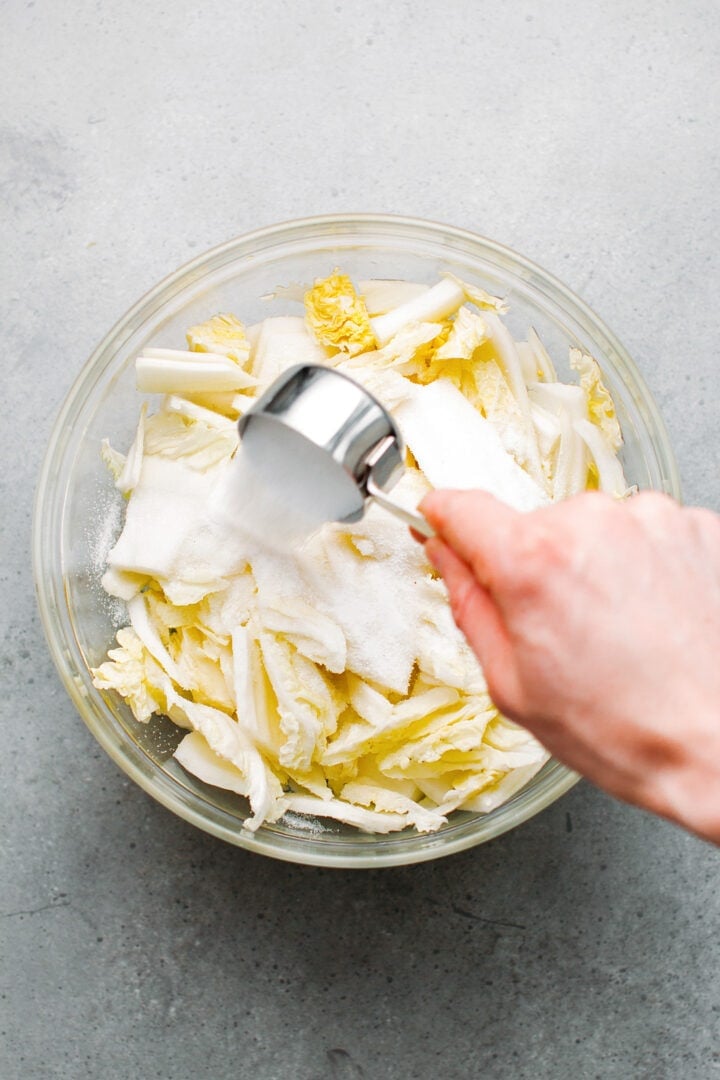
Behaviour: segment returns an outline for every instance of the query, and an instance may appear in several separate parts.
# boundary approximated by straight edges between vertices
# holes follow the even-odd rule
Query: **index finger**
[[[437,534],[472,570],[479,582],[492,593],[497,586],[501,587],[507,580],[508,553],[517,534],[521,514],[483,491],[438,490],[428,494],[420,505],[420,509]]]

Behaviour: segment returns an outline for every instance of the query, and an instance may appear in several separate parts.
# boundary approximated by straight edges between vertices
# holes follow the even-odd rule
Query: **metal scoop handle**
[[[421,514],[408,509],[404,507],[389,497],[384,488],[379,485],[375,478],[374,471],[385,455],[390,451],[397,452],[398,440],[391,435],[379,442],[366,459],[367,472],[365,477],[363,486],[366,494],[374,499],[384,509],[411,527],[415,532],[428,539],[436,535],[429,523]]]
[[[371,475],[367,478],[366,487],[367,492],[379,505],[412,528],[415,532],[428,539],[436,535],[433,529],[424,517],[419,513],[407,509],[393,500],[378,486]]]
[[[380,505],[425,538],[436,535],[422,515],[404,508],[385,493],[399,478],[403,470],[404,445],[400,431],[387,409],[363,386],[345,372],[317,364],[301,364],[287,369],[238,420],[238,429],[241,439],[250,423],[280,425],[303,442],[326,454],[357,488],[357,506],[336,520],[352,523],[362,519],[366,497],[372,497]]]

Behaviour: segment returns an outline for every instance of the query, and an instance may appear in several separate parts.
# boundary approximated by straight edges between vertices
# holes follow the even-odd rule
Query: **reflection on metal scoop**
[[[370,497],[425,538],[435,534],[423,516],[403,507],[390,498],[387,493],[401,477],[404,466],[404,443],[392,416],[366,389],[344,373],[319,365],[300,365],[289,369],[278,378],[237,422],[241,439],[252,427],[256,441],[261,434],[272,440],[282,427],[282,444],[291,456],[296,445],[298,458],[309,460],[321,450],[324,475],[336,481],[339,490],[351,480],[357,496],[343,502],[343,513],[334,520],[353,522],[361,519]],[[310,486],[313,480],[312,469],[306,469],[299,483]]]

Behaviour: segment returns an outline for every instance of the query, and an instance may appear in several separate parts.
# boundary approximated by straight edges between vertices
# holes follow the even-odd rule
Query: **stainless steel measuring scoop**
[[[303,440],[324,451],[340,470],[354,481],[358,491],[357,506],[338,520],[350,523],[361,519],[370,498],[425,537],[433,537],[434,531],[422,515],[402,507],[388,496],[387,492],[399,480],[404,468],[404,443],[392,416],[369,391],[344,373],[321,365],[296,365],[283,373],[239,419],[238,427],[241,438],[251,424],[266,428],[269,439],[276,424],[284,427],[284,445],[292,451],[292,438],[288,444],[288,432],[297,437],[299,447]]]

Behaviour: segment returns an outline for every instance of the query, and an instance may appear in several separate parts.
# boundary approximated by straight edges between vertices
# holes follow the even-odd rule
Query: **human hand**
[[[621,503],[598,493],[587,493],[533,513],[520,514],[482,492],[436,491],[427,496],[420,507],[438,535],[425,544],[427,555],[446,581],[455,618],[481,661],[492,697],[502,712],[528,729],[559,759],[611,793],[682,824],[720,844],[720,518],[705,509],[684,509],[666,496],[647,492]]]

